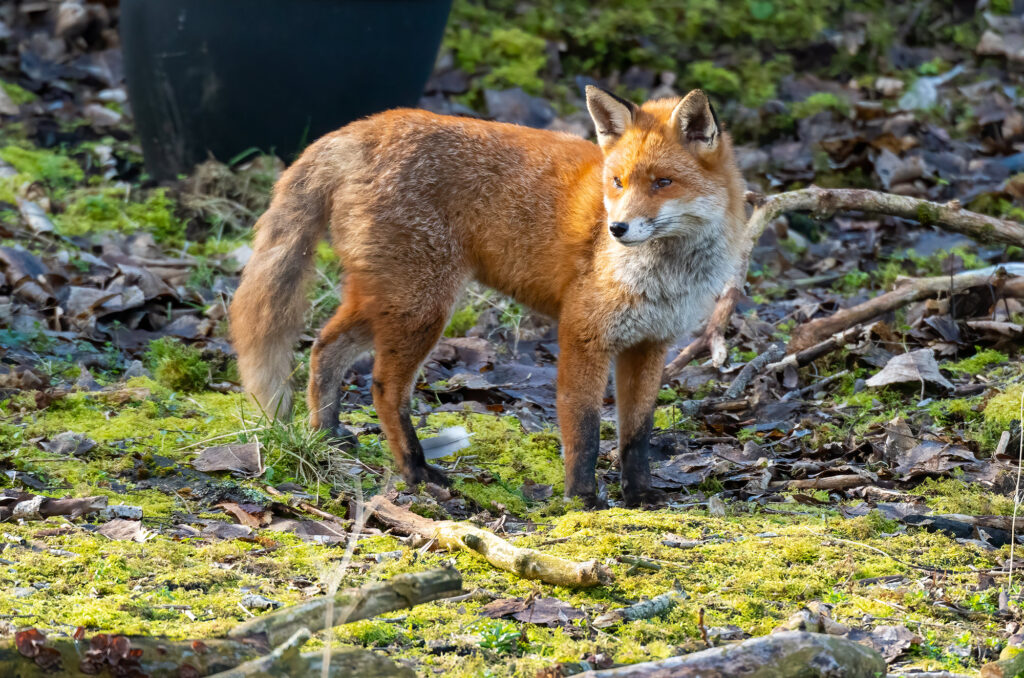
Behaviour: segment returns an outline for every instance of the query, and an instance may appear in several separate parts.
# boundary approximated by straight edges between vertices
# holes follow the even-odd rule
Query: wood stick
[[[773,345],[766,351],[756,356],[745,365],[729,387],[724,396],[726,399],[734,399],[738,397],[757,373],[768,364],[777,361],[785,355],[785,350],[779,345]]]
[[[594,620],[593,625],[598,628],[606,628],[621,622],[648,619],[666,613],[684,599],[680,593],[673,591],[629,606],[608,611]]]
[[[751,678],[770,678],[780,676],[788,678],[831,678],[837,676],[848,678],[875,678],[886,674],[886,662],[874,649],[841,637],[813,633],[789,631],[751,639],[738,643],[663,660],[577,674],[578,678],[733,678],[740,676]]]
[[[941,204],[909,197],[861,189],[828,189],[813,187],[777,194],[766,198],[748,192],[747,199],[756,206],[747,223],[747,247],[734,276],[725,286],[702,334],[682,351],[663,371],[663,384],[678,376],[687,364],[715,346],[712,363],[720,367],[726,359],[724,334],[746,281],[751,251],[769,223],[787,211],[809,211],[815,218],[822,219],[841,211],[858,211],[913,219],[926,226],[934,226],[968,235],[980,241],[1024,246],[1024,226],[1016,222],[990,217],[962,209],[958,201]]]
[[[808,348],[847,328],[900,308],[914,302],[944,293],[958,293],[974,287],[989,285],[999,286],[1004,279],[999,275],[993,276],[990,270],[985,269],[978,271],[969,271],[950,276],[938,276],[926,278],[904,278],[897,281],[895,289],[856,306],[840,310],[832,315],[807,322],[794,328],[787,350],[790,354]]]
[[[776,481],[770,482],[767,488],[773,490],[817,489],[836,490],[847,489],[873,483],[870,478],[856,474],[847,474],[807,479]]]
[[[339,611],[334,621],[334,625],[370,618],[383,613],[406,608],[463,593],[461,575],[455,569],[435,569],[424,572],[397,575],[388,580],[369,584],[359,588],[339,591],[333,598],[335,608]],[[265,637],[270,646],[280,645],[299,629],[306,628],[314,632],[324,628],[329,597],[321,596],[299,604],[283,608],[249,620],[232,629],[227,635],[231,638]]]
[[[574,588],[587,588],[611,583],[614,578],[609,568],[596,560],[581,562],[567,560],[531,549],[516,547],[492,533],[467,522],[445,521],[434,521],[397,506],[378,494],[366,506],[376,519],[400,534],[417,536],[425,541],[434,540],[440,547],[450,551],[469,550],[480,555],[496,568],[514,573],[526,579],[536,579],[552,585]]]
[[[801,351],[796,352],[786,356],[781,360],[766,367],[766,372],[771,373],[779,371],[790,365],[797,367],[806,366],[818,358],[858,341],[865,328],[859,325],[838,333],[821,342]]]

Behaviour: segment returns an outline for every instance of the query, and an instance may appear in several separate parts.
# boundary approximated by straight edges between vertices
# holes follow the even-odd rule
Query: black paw
[[[359,443],[358,436],[340,423],[331,428],[325,427],[328,442],[343,449],[351,449],[357,447]]]
[[[652,507],[664,506],[667,502],[668,498],[667,494],[663,491],[651,488],[645,488],[645,489],[633,492],[624,493],[624,505],[629,508]]]
[[[423,483],[432,483],[441,487],[449,487],[451,482],[447,476],[440,470],[430,465],[426,464],[414,468],[402,476],[410,487],[415,487]]]
[[[596,494],[577,494],[576,496],[581,499],[586,510],[603,510],[608,508],[609,506],[606,500],[602,497]]]

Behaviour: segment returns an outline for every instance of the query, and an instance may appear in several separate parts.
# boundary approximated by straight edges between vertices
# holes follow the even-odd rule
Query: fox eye
[[[659,178],[654,181],[653,186],[656,190],[662,188],[669,186],[672,182],[672,180],[667,178]]]
[[[616,176],[617,177],[613,177],[613,182],[614,186],[618,189],[622,189],[623,187],[620,178]]]

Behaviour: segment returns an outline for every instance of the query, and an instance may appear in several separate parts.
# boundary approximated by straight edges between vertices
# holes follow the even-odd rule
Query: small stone
[[[37,593],[37,589],[30,587],[15,587],[13,591],[14,597],[19,598],[25,598],[33,595]]]

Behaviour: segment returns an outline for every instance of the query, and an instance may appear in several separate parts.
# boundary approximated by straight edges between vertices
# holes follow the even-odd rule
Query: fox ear
[[[715,111],[705,93],[698,88],[688,93],[676,107],[672,115],[672,123],[679,132],[681,142],[686,146],[693,144],[701,149],[714,150],[717,146],[720,134],[719,124]]]
[[[600,147],[605,148],[616,140],[632,125],[636,108],[634,104],[600,88],[588,84],[586,91],[587,107],[594,122]]]

